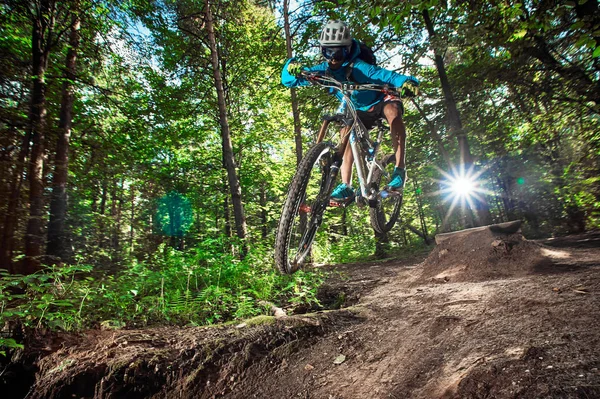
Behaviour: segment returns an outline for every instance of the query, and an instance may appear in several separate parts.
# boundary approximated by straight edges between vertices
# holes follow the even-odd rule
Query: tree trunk
[[[25,239],[25,258],[21,272],[23,274],[30,274],[40,269],[42,250],[44,242],[43,231],[44,199],[43,195],[44,191],[43,172],[45,136],[47,126],[46,91],[45,75],[48,63],[49,48],[54,20],[54,4],[47,0],[41,0],[39,4],[39,13],[33,18],[32,45],[32,68],[33,82],[30,121],[31,119],[31,132],[32,150],[29,162],[28,174],[29,186],[29,202],[30,210]]]
[[[422,231],[407,223],[403,225],[403,230],[405,237],[405,241],[408,242],[406,238],[406,230],[410,231],[424,240],[425,244],[429,245],[433,240],[432,238]]]
[[[292,110],[294,122],[294,132],[297,162],[298,165],[302,158],[302,141],[301,126],[298,108],[298,103],[296,89],[291,87],[290,91],[291,95]],[[286,51],[288,59],[292,57],[292,39],[290,30],[289,15],[289,0],[283,0],[283,8],[284,28],[286,39]]]
[[[7,204],[10,197],[12,182],[12,177],[15,159],[14,154],[18,148],[18,143],[20,135],[17,127],[13,126],[6,126],[6,130],[2,129],[2,137],[0,141],[0,204]],[[4,220],[6,216],[4,207],[0,207],[0,219]],[[4,226],[0,226],[0,232],[2,232]]]
[[[445,68],[444,59],[435,45],[432,45],[434,53],[435,62],[444,95],[447,112],[447,116],[448,126],[450,134],[456,137],[458,142],[460,153],[460,160],[459,164],[468,171],[473,162],[467,137],[463,129],[462,124],[456,102],[448,78]],[[479,209],[479,225],[491,224],[491,215],[489,205],[482,195],[482,201],[476,201],[476,207]],[[423,9],[422,13],[428,33],[430,38],[430,42],[434,43],[436,35],[433,23],[427,9]]]
[[[231,238],[232,234],[230,213],[229,198],[227,195],[228,187],[224,181],[222,191],[224,195],[223,200],[223,208],[224,226],[224,230],[226,238]]]
[[[409,240],[406,232],[406,228],[404,224],[402,227],[402,235],[403,241],[405,246],[409,246]]]
[[[31,129],[23,137],[21,148],[18,155],[12,180],[10,190],[10,196],[8,200],[6,215],[1,244],[0,247],[0,267],[5,267],[12,273],[17,272],[13,269],[12,260],[12,255],[14,247],[14,235],[18,219],[18,213],[19,201],[21,194],[21,188],[23,181],[23,173],[25,165],[25,160],[29,151],[29,145],[31,137]]]
[[[133,185],[130,188],[131,213],[130,218],[129,244],[130,257],[131,256],[132,256],[134,249],[134,238],[135,232],[134,228],[135,218],[135,189]]]
[[[110,235],[110,247],[112,254],[112,260],[119,259],[120,243],[120,231],[122,203],[122,192],[116,179],[114,180],[112,189],[111,190],[111,210],[110,212],[112,225]]]
[[[206,14],[206,26],[208,34],[215,87],[217,92],[219,112],[219,120],[221,128],[223,155],[226,168],[231,196],[237,235],[242,242],[242,251],[241,256],[244,257],[247,252],[247,246],[245,242],[247,231],[246,222],[242,200],[240,183],[237,175],[229,125],[227,117],[227,112],[225,100],[225,96],[221,74],[219,66],[219,57],[218,53],[211,9],[209,0],[205,0]]]
[[[263,179],[259,184],[259,200],[260,210],[261,232],[261,236],[263,240],[267,239],[269,231],[268,220],[268,186],[266,180]],[[264,162],[266,163],[265,156],[267,152],[263,147],[262,143],[258,143],[258,147]]]
[[[106,209],[106,205],[108,197],[108,189],[106,180],[102,180],[100,184],[101,193],[100,196],[100,202],[98,210],[99,215],[95,215],[96,217],[97,228],[96,232],[97,236],[97,243],[98,247],[102,248],[106,248],[106,230],[105,232],[106,224],[106,220],[103,216],[105,215]]]
[[[422,235],[426,244],[429,244],[428,239],[428,232],[422,200],[420,193],[419,194],[418,182],[416,177],[411,178],[413,184],[418,211],[420,222],[421,227]]]
[[[102,180],[101,187],[101,198],[99,211],[100,215],[104,215],[105,213],[106,204],[108,193],[107,188],[107,184],[106,180]]]
[[[260,196],[259,200],[260,208],[261,230],[262,234],[262,239],[266,241],[268,234],[268,222],[267,201],[267,197],[266,182],[260,182]]]
[[[434,59],[439,76],[445,100],[447,111],[447,121],[450,134],[456,137],[459,143],[460,155],[460,164],[472,164],[472,157],[466,135],[463,130],[459,112],[456,103],[447,75],[443,58],[438,49],[433,44],[432,46],[434,53]],[[427,9],[422,11],[428,33],[430,38],[430,42],[434,42],[436,35],[432,20]]]
[[[66,66],[65,79],[63,83],[59,125],[59,135],[56,148],[55,165],[52,184],[52,194],[50,206],[50,215],[48,227],[48,240],[47,255],[64,260],[67,255],[67,249],[65,233],[65,222],[67,211],[67,192],[66,188],[68,173],[68,155],[72,121],[72,111],[74,99],[74,91],[73,82],[75,78],[77,52],[79,45],[79,31],[80,27],[79,2],[75,0],[73,4],[69,46],[66,58]]]

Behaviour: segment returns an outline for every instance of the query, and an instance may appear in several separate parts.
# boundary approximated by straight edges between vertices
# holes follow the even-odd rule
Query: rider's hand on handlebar
[[[417,82],[415,78],[415,81],[411,80],[408,80],[401,86],[400,91],[402,97],[415,97],[417,96],[419,92],[418,81]]]
[[[288,65],[287,69],[288,73],[289,73],[294,76],[299,76],[303,71],[304,66],[301,64],[297,62],[292,62]]]

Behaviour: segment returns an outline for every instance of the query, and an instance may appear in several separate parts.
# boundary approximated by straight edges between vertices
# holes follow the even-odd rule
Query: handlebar
[[[411,90],[399,90],[386,85],[370,84],[361,84],[350,82],[340,82],[333,78],[324,74],[315,72],[302,71],[299,76],[300,77],[305,79],[312,84],[336,89],[347,93],[353,91],[376,91],[381,92],[387,95],[391,95],[399,97],[414,97],[414,93],[407,93]]]

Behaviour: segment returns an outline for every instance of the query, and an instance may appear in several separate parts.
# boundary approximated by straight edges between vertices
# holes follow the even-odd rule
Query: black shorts
[[[384,100],[379,102],[374,105],[367,111],[357,110],[357,114],[359,118],[368,130],[372,129],[377,121],[377,120],[382,119],[386,119],[383,111],[384,107],[388,104],[392,104],[398,107],[400,117],[402,117],[404,113],[404,109],[403,104],[401,100]]]

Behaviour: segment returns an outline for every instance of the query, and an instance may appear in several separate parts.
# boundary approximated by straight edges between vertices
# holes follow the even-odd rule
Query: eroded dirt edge
[[[501,236],[486,233],[438,245],[428,257],[350,265],[339,265],[323,292],[323,300],[333,307],[347,306],[351,308],[279,319],[259,319],[241,326],[127,331],[94,331],[74,336],[32,337],[28,350],[2,375],[10,397],[23,397],[26,386],[31,398],[86,397],[108,398],[177,397],[285,398],[290,397],[323,398],[536,398],[540,397],[575,398],[600,397],[600,335],[597,328],[600,306],[600,234],[595,233],[539,243],[525,240],[520,234]],[[36,373],[29,384],[18,377]]]

